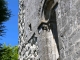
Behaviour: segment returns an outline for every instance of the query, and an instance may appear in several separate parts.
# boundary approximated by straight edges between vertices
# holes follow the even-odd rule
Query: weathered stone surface
[[[53,6],[53,0],[23,0],[19,0],[19,10],[20,8],[19,17],[19,60],[57,60],[58,56],[59,58],[59,60],[79,60],[80,58],[80,1],[78,0],[58,0],[58,6],[57,6],[52,9],[51,8],[52,4]],[[49,26],[47,25],[43,25],[43,29],[41,29],[42,27],[42,25],[40,29],[38,29],[38,28],[43,20],[46,21],[50,21],[50,25]],[[46,27],[44,29],[44,26],[48,26]],[[54,0],[55,1],[57,0]]]
[[[80,12],[79,14],[80,10],[80,7],[79,9],[80,5],[80,1],[78,0],[65,0],[67,1],[63,0],[60,0],[59,2],[61,5],[61,9],[59,9],[61,13],[60,15],[62,19],[63,20],[59,20],[58,18],[60,17],[58,15],[57,21],[58,32],[59,40],[60,41],[61,41],[61,42],[58,43],[61,43],[62,41],[61,40],[65,40],[62,44],[61,46],[66,46],[67,42],[68,44],[68,46],[67,47],[62,50],[64,51],[60,50],[60,52],[64,52],[65,51],[64,55],[65,53],[65,57],[64,58],[62,54],[59,55],[63,57],[61,60],[78,60],[80,57],[77,56],[80,56],[79,53],[79,51],[77,55],[77,53],[75,53],[80,50],[79,46],[80,42],[79,44],[80,40],[80,32],[79,28],[80,22],[79,23],[80,19]],[[72,57],[68,58],[68,56],[69,55]],[[63,39],[60,39],[60,35],[61,37]],[[62,26],[61,28],[59,27]],[[57,11],[58,13],[58,10]]]

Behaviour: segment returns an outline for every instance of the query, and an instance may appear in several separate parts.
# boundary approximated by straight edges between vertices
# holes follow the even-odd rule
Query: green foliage
[[[11,16],[11,12],[12,11],[8,10],[7,3],[5,0],[0,0],[0,36],[3,36],[5,32],[4,33],[5,28],[4,30],[5,26],[3,24],[5,21],[6,23],[7,19],[8,21]]]
[[[2,47],[1,49],[0,47],[0,60],[18,60],[18,46],[11,47],[10,45],[8,46],[6,46],[5,43]]]
[[[0,23],[3,22],[7,21],[10,17],[11,15],[11,13],[9,9],[8,11],[7,2],[4,0],[0,0]]]

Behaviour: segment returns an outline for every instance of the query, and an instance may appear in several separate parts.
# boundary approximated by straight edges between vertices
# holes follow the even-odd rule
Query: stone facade
[[[60,54],[60,59],[63,60],[80,60],[80,18],[79,20],[80,16],[80,0],[59,0],[59,3],[58,8],[56,12],[58,13],[56,13],[57,15],[57,22],[58,32],[59,46],[60,50],[59,48]]]
[[[80,34],[80,8],[79,4],[80,6],[80,1],[78,0],[58,0],[58,2],[59,3],[55,4],[55,5],[54,7],[54,2],[57,2],[56,0],[52,1],[54,0],[19,0],[19,21],[18,19],[19,23],[19,60],[58,60],[56,59],[60,60],[80,60],[80,36],[79,38]],[[39,27],[43,20],[48,21],[50,22],[50,26],[46,25],[43,26],[43,24],[39,29]],[[44,28],[45,27],[47,28]],[[58,58],[59,56],[59,59]]]

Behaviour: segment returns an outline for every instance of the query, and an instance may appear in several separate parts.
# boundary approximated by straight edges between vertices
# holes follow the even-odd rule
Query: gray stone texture
[[[19,48],[19,60],[56,60],[56,54],[54,54],[54,50],[52,50],[53,48],[51,47],[51,43],[52,41],[48,38],[49,36],[48,32],[49,33],[51,32],[45,31],[40,32],[40,35],[38,32],[38,27],[42,19],[42,13],[43,7],[45,0],[19,0],[19,21],[18,19],[19,23],[19,46],[18,44]],[[58,0],[58,5],[56,9],[55,8],[56,15],[56,19],[57,25],[56,24],[53,24],[53,28],[52,29],[53,35],[56,41],[56,43],[59,53],[59,59],[57,60],[80,60],[80,0]],[[53,12],[55,11],[51,11],[52,13],[53,19],[52,17],[53,21],[55,19],[54,16]],[[56,27],[56,25],[57,26],[57,30]],[[55,33],[56,31],[57,33]],[[57,36],[58,33],[58,37]]]
[[[61,49],[60,47],[59,51],[60,49],[60,56],[61,60],[79,60],[80,58],[80,54],[79,56],[80,52],[80,0],[59,0],[59,4],[57,10],[56,9],[57,14],[60,13],[57,17],[57,21],[58,33],[59,44],[61,44],[58,46],[63,48]]]

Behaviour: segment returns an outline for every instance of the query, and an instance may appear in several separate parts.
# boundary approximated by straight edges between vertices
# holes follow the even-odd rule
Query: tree
[[[10,45],[6,46],[5,43],[0,50],[0,60],[18,60],[18,46],[11,47]]]
[[[7,3],[5,0],[0,0],[0,36],[3,36],[5,32],[4,29],[5,31],[5,26],[2,24],[7,21],[8,21],[11,16],[11,12],[8,8]]]

